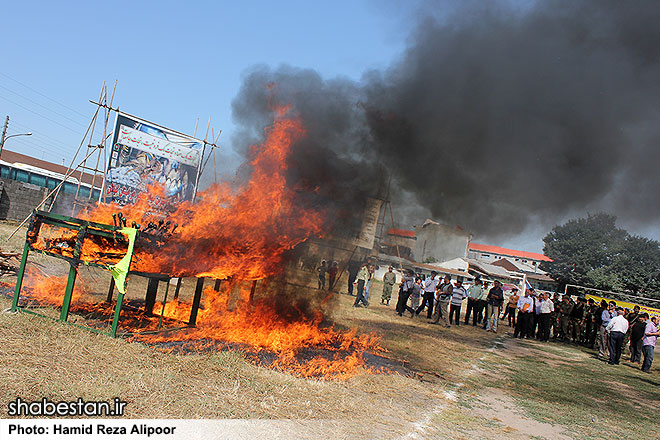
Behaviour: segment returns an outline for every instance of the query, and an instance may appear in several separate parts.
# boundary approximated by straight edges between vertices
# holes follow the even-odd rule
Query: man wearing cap
[[[608,364],[612,365],[619,364],[624,338],[629,326],[627,319],[623,315],[623,308],[619,307],[617,310],[617,316],[611,319],[606,328],[606,329],[609,334],[609,359]]]

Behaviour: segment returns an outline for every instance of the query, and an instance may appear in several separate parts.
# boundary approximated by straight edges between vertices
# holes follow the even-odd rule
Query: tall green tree
[[[544,237],[544,254],[554,260],[552,263],[542,263],[542,269],[548,271],[551,277],[563,284],[567,283],[585,285],[593,284],[588,274],[592,271],[609,265],[613,256],[612,250],[620,245],[621,241],[627,236],[627,232],[616,227],[616,216],[601,213],[582,218],[569,220],[566,224],[555,226],[549,234]]]
[[[646,296],[654,295],[660,291],[660,242],[643,237],[628,235],[620,244],[618,248],[614,250],[610,264],[602,268],[593,271],[589,274],[592,284],[599,288],[606,288],[619,291],[630,291],[637,292]]]

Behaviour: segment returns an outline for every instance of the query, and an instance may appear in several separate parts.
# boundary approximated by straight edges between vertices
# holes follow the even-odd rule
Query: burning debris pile
[[[273,125],[266,129],[265,141],[251,148],[249,164],[252,172],[249,181],[235,190],[227,183],[215,184],[198,195],[198,203],[185,202],[168,207],[162,192],[155,188],[131,206],[103,205],[81,215],[85,220],[122,227],[131,224],[147,244],[140,246],[136,243],[131,270],[143,273],[164,274],[175,277],[209,277],[227,281],[220,290],[208,288],[195,328],[154,334],[133,334],[136,340],[155,345],[164,350],[187,352],[214,349],[239,349],[257,363],[292,372],[297,375],[328,378],[353,376],[361,367],[375,372],[374,367],[366,367],[364,355],[384,352],[375,336],[339,331],[324,322],[322,306],[329,298],[321,298],[320,307],[310,307],[276,291],[254,298],[242,287],[237,298],[230,296],[233,287],[250,280],[262,280],[282,274],[287,252],[311,237],[320,237],[324,222],[324,211],[306,206],[302,192],[287,185],[287,159],[291,145],[305,135],[301,121],[288,115],[290,108],[279,108]],[[83,241],[81,261],[119,261],[128,245],[120,233],[113,237]],[[56,304],[64,284],[30,274],[25,281],[30,300]],[[73,255],[73,237],[43,225],[44,229],[35,247],[66,256]],[[105,321],[111,308],[79,300],[82,288],[76,286],[71,312]],[[135,325],[137,330],[153,328],[157,319],[129,308],[122,310],[122,326]],[[181,321],[191,310],[191,304],[177,300],[166,304],[163,314],[165,319]]]

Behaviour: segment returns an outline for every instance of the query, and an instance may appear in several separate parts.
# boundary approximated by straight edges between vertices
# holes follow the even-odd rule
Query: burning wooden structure
[[[130,268],[135,259],[134,250],[145,252],[162,245],[176,228],[164,223],[159,225],[150,224],[143,230],[134,221],[131,228],[126,226],[126,218],[119,214],[115,219],[115,226],[42,211],[35,211],[30,221],[18,272],[12,306],[12,311],[18,310],[44,317],[46,316],[19,304],[26,266],[30,252],[40,253],[66,261],[70,266],[65,290],[62,299],[59,321],[67,323],[71,304],[72,296],[80,265],[95,267],[109,271],[113,274],[106,302],[112,304],[115,286],[119,292],[115,304],[111,328],[108,332],[87,327],[91,330],[116,337],[124,299],[126,275],[134,275],[144,277],[149,280],[144,303],[144,310],[147,315],[152,315],[157,296],[159,283],[165,280],[166,286],[158,324],[158,331],[162,328],[163,318],[172,276],[167,274],[141,272]],[[185,326],[195,326],[205,281],[205,277],[198,277],[189,317]],[[56,239],[42,233],[47,229],[57,229]],[[219,288],[220,280],[215,281],[215,290]],[[179,279],[175,296],[178,296]]]

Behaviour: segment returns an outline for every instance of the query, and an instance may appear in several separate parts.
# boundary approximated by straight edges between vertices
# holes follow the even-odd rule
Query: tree
[[[593,285],[611,288],[611,289],[637,292],[644,295],[650,295],[660,292],[660,242],[643,237],[628,235],[620,244],[619,248],[615,252],[609,265],[593,272],[590,276]]]
[[[627,235],[626,231],[616,228],[616,217],[601,213],[578,219],[570,220],[564,225],[555,226],[549,234],[544,237],[544,254],[554,260],[552,263],[542,262],[542,269],[548,271],[552,278],[564,284],[568,283],[586,285],[591,283],[588,273],[593,270],[609,265],[612,257],[612,251]]]
[[[631,235],[626,231],[616,227],[616,217],[605,214],[598,214],[569,221],[565,224],[556,226],[544,238],[544,254],[555,261],[548,263],[543,263],[541,267],[549,272],[550,276],[561,283],[579,284],[607,290],[635,292],[643,295],[660,297],[660,242],[643,237]]]

